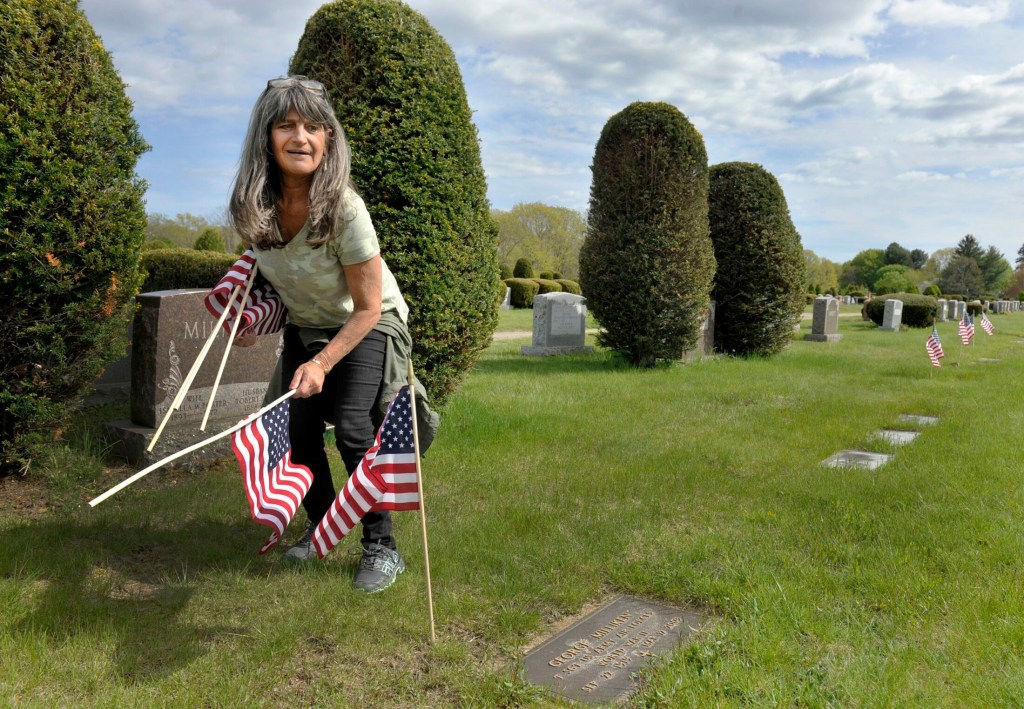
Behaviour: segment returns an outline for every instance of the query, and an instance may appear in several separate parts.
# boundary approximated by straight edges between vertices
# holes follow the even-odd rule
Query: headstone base
[[[837,342],[841,340],[843,336],[840,334],[804,334],[804,340],[818,342]]]
[[[595,349],[591,346],[573,347],[565,346],[550,346],[546,347],[536,346],[521,346],[521,354],[529,356],[547,356],[577,354],[592,354]]]
[[[229,420],[209,420],[206,431],[200,431],[196,423],[177,426],[169,425],[165,427],[152,452],[146,451],[157,429],[135,424],[128,420],[105,422],[104,427],[109,440],[113,443],[112,454],[124,458],[129,464],[140,467],[147,467],[187,447],[212,436],[236,424],[240,419],[233,418]],[[169,468],[190,467],[233,456],[230,435],[167,464]]]

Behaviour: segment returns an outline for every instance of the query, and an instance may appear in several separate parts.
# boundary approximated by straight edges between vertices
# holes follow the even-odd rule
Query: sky
[[[711,164],[736,161],[758,163],[779,179],[804,248],[838,263],[893,242],[927,252],[952,247],[969,232],[985,247],[996,246],[1013,264],[1024,239],[1024,0],[567,0],[407,0],[446,39],[457,57],[478,132],[491,207],[508,211],[517,203],[538,202],[586,211],[594,149],[606,120],[634,101],[665,101],[679,108],[702,134]],[[309,17],[324,3],[311,0],[81,0],[80,4],[111,55],[135,106],[134,115],[152,149],[139,160],[138,173],[148,181],[147,212],[171,216],[187,212],[216,220],[224,211],[250,109],[269,78],[284,74]]]

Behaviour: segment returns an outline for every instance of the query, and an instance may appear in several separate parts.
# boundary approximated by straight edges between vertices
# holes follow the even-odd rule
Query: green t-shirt
[[[347,189],[345,195],[346,207],[337,225],[338,233],[334,239],[315,250],[306,243],[310,225],[309,221],[284,248],[255,250],[259,271],[274,287],[288,311],[289,322],[299,326],[330,329],[341,327],[353,313],[354,306],[342,266],[361,263],[379,254],[380,250],[373,224],[363,201],[353,190]],[[403,322],[407,322],[408,309],[395,278],[382,258],[382,313],[394,310]]]

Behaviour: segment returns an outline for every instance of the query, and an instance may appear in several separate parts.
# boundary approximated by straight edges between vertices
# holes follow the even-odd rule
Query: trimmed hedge
[[[775,177],[759,165],[742,162],[729,162],[710,167],[709,224],[717,265],[717,271],[712,297],[716,302],[714,342],[716,349],[729,354],[769,356],[778,353],[792,340],[794,325],[798,323],[806,301],[803,290],[806,263],[799,235],[793,225],[782,189]]]
[[[901,322],[909,328],[930,328],[936,321],[938,310],[937,299],[931,296],[905,293],[898,293],[872,299],[864,304],[862,311],[866,318],[881,326],[884,320],[885,299],[893,299],[902,301],[903,305]]]
[[[236,255],[222,252],[200,251],[185,249],[158,249],[144,252],[140,261],[140,268],[145,278],[140,292],[147,292],[191,288],[212,288],[238,259]]]
[[[538,284],[539,289],[538,294],[544,294],[558,292],[562,292],[563,290],[562,286],[556,281],[550,279],[540,278],[536,278],[532,279]]]
[[[494,293],[497,276],[497,227],[491,218],[479,145],[458,64],[451,48],[423,16],[397,0],[346,0],[322,5],[308,21],[288,71],[324,82],[352,147],[352,175],[372,217],[384,257],[397,278],[410,309],[409,324],[417,373],[438,405],[445,403],[491,341],[499,313]]]
[[[0,5],[0,232],[3,236],[0,263],[3,311],[0,329],[0,473],[27,468],[37,446],[58,439],[66,413],[109,361],[125,353],[127,328],[141,280],[137,265],[146,223],[143,201],[145,185],[134,173],[138,157],[148,149],[131,114],[133,108],[107,51],[77,3],[71,0],[4,0]]]
[[[534,278],[534,270],[529,260],[525,258],[519,258],[515,264],[513,270],[513,277],[518,278]]]
[[[568,279],[555,279],[557,283],[561,285],[564,292],[580,295],[582,294],[582,290],[578,282]]]
[[[608,120],[598,141],[593,159],[587,235],[580,252],[580,282],[589,308],[603,328],[597,342],[620,352],[631,365],[653,367],[659,359],[679,359],[696,345],[709,299],[715,268],[714,252],[708,231],[708,178],[707,155],[701,135],[678,109],[666,103],[635,102]]]
[[[540,286],[534,279],[518,278],[511,278],[504,281],[505,285],[511,289],[510,298],[510,304],[515,308],[533,308],[534,297],[538,294]]]

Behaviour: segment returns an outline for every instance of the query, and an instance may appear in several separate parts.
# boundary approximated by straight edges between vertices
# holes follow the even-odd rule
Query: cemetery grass
[[[994,317],[997,333],[962,351],[952,322],[938,325],[947,354],[940,370],[929,367],[923,330],[883,334],[871,324],[844,318],[841,343],[795,342],[775,359],[713,359],[689,365],[633,371],[609,353],[553,358],[521,358],[518,342],[495,342],[446,409],[440,437],[423,461],[437,640],[430,644],[418,513],[397,514],[397,538],[409,568],[389,591],[366,597],[351,589],[357,540],[348,539],[323,561],[299,567],[284,564],[279,550],[256,556],[266,532],[251,522],[233,460],[193,472],[158,472],[92,510],[83,503],[132,471],[92,467],[101,448],[87,445],[79,471],[35,489],[48,503],[2,507],[0,528],[0,695],[3,704],[33,706],[560,706],[522,676],[522,651],[577,614],[624,593],[696,609],[710,618],[685,645],[644,672],[634,706],[1006,706],[1024,697],[1024,604],[1021,600],[1022,487],[1024,410],[1018,384],[1024,376],[1024,313]],[[913,443],[896,448],[872,437],[907,413],[939,417]],[[891,463],[877,470],[824,468],[820,461],[845,448],[894,453]],[[285,542],[298,536],[304,522],[301,512]],[[54,464],[75,469],[72,450]],[[7,501],[18,481],[0,486]]]

